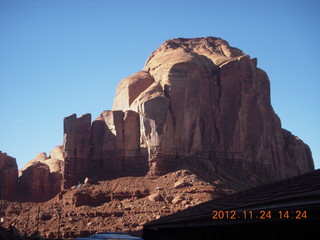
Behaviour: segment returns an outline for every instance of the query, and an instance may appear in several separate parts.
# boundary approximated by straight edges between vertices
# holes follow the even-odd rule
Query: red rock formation
[[[50,153],[49,159],[45,153],[39,153],[34,159],[29,162],[22,168],[19,179],[18,186],[18,192],[22,201],[44,201],[49,199],[56,195],[60,191],[61,187],[62,174],[63,160],[63,153],[62,148],[59,146],[53,149]]]
[[[141,144],[147,148],[149,153],[149,165],[151,170],[161,174],[168,171],[174,166],[192,163],[194,158],[206,165],[202,170],[207,171],[214,169],[211,174],[218,172],[223,175],[233,175],[239,179],[259,178],[268,181],[284,178],[310,171],[314,168],[310,150],[303,142],[281,128],[281,124],[271,105],[269,80],[267,74],[256,66],[257,60],[250,57],[238,49],[229,46],[227,42],[221,39],[209,37],[194,39],[175,39],[167,41],[156,50],[148,60],[144,68],[154,79],[154,83],[139,94],[135,93],[136,99],[125,100],[115,97],[114,110],[126,110],[131,109],[139,112],[141,119]],[[117,96],[126,96],[123,92],[127,91],[124,82],[130,89],[131,79],[123,80],[117,90]],[[130,103],[126,105],[117,102],[124,101]]]
[[[92,159],[94,168],[96,168],[107,173],[108,169],[116,172],[122,170],[123,146],[123,140],[124,126],[123,121],[124,113],[121,111],[104,111],[99,118],[95,120],[92,124]]]
[[[140,130],[139,113],[129,110],[124,112],[120,111],[105,111],[91,124],[89,115],[84,115],[78,119],[75,114],[65,118],[64,145],[64,158],[65,156],[63,178],[64,184],[63,188],[68,188],[79,183],[83,183],[86,177],[90,177],[94,179],[108,179],[121,176],[129,176],[144,175],[147,171],[146,166],[147,162],[140,152]]]
[[[92,161],[90,166],[92,172],[100,172],[99,175],[103,178],[107,178],[107,179],[118,176],[133,175],[142,175],[146,173],[146,161],[141,161],[140,142],[140,131],[139,114],[133,111],[128,111],[124,112],[120,111],[104,111],[99,118],[94,121],[92,125]]]
[[[81,182],[87,177],[87,173],[89,165],[91,149],[91,114],[87,114],[77,118],[76,114],[72,114],[74,115],[69,116],[64,119],[64,136],[63,149],[65,161],[64,160],[63,180],[64,178],[63,186],[68,188]]]
[[[14,196],[16,189],[17,182],[18,176],[18,170],[17,166],[16,159],[9,156],[5,153],[0,152],[0,199],[12,199]]]
[[[148,59],[143,70],[121,81],[117,89],[112,111],[104,111],[92,124],[90,113],[78,118],[74,114],[64,119],[63,168],[59,169],[63,179],[63,188],[68,188],[84,181],[86,177],[93,179],[110,179],[121,176],[141,176],[146,174],[159,175],[181,168],[190,168],[201,176],[209,179],[216,175],[229,181],[247,187],[296,175],[313,170],[314,166],[309,147],[296,137],[281,127],[281,122],[271,106],[269,80],[267,74],[257,67],[257,59],[252,59],[239,49],[231,47],[226,41],[218,38],[208,37],[191,39],[175,39],[166,41]],[[32,194],[49,194],[48,192],[42,193],[39,189],[48,185],[49,174],[47,159],[37,161],[25,175],[39,183],[36,187],[31,187]]]
[[[114,103],[115,104],[113,108],[116,109],[128,109],[131,104],[140,94],[142,92],[148,88],[154,81],[153,77],[147,72],[145,71],[140,71],[127,78],[122,80],[119,84],[117,90]]]

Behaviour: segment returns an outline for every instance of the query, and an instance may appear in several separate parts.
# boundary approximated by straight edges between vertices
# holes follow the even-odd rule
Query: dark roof
[[[233,210],[237,211],[250,210],[260,210],[290,208],[294,208],[310,206],[320,206],[320,170],[316,170],[311,172],[291,178],[254,188],[210,201],[198,205],[176,213],[145,224],[144,227],[150,227],[164,225],[177,224],[183,222],[193,221],[202,219],[202,224],[204,219],[212,224],[212,210]]]

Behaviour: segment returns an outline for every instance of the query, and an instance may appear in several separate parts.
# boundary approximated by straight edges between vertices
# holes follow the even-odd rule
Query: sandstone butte
[[[312,155],[308,146],[300,139],[281,127],[281,121],[272,108],[270,98],[270,84],[267,74],[257,66],[257,59],[253,58],[236,48],[229,46],[228,42],[222,39],[213,37],[188,39],[181,38],[168,40],[152,53],[142,70],[121,81],[118,86],[112,110],[102,112],[100,116],[92,122],[90,113],[79,117],[74,114],[64,119],[64,138],[62,147],[55,147],[48,158],[45,153],[41,153],[19,172],[19,181],[16,160],[0,152],[0,168],[1,190],[4,198],[11,199],[22,194],[24,200],[37,201],[44,201],[53,197],[62,189],[68,189],[89,179],[93,181],[113,179],[124,176],[159,176],[180,169],[189,169],[203,178],[210,180],[218,176],[228,182],[238,184],[239,190],[305,173],[314,169]]]

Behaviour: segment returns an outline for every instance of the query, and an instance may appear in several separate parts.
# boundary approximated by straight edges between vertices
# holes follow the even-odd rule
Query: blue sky
[[[239,48],[251,56],[258,58],[258,66],[268,73],[271,83],[271,95],[273,107],[281,119],[283,127],[295,134],[311,147],[316,167],[320,168],[320,106],[320,60],[320,1],[315,0],[239,1],[168,1],[64,0],[20,0],[0,0],[0,150],[16,158],[20,168],[40,152],[49,152],[54,146],[63,144],[63,118],[74,113],[80,114],[91,113],[94,120],[103,110],[111,109],[117,84],[122,79],[142,69],[145,62],[150,54],[167,39],[182,37],[195,37],[212,36],[224,38],[233,46]]]

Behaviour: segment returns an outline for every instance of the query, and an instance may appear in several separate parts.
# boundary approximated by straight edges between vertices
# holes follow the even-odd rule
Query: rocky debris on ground
[[[155,219],[162,217],[215,198],[221,196],[229,194],[235,191],[222,183],[215,185],[200,179],[197,175],[185,170],[180,170],[156,178],[144,177],[125,177],[113,180],[105,181],[100,181],[94,184],[84,184],[75,186],[67,190],[63,191],[53,199],[49,201],[41,203],[21,203],[4,201],[3,204],[5,223],[5,227],[13,226],[20,230],[22,234],[32,235],[38,229],[41,236],[50,238],[59,237],[65,238],[84,237],[99,231],[113,231],[136,232],[141,231],[143,224]],[[180,180],[191,183],[191,184],[182,188],[174,188],[174,184]]]
[[[154,202],[163,201],[164,200],[161,194],[157,192],[158,193],[154,193],[150,195],[149,196],[148,198],[150,198],[148,199]]]

